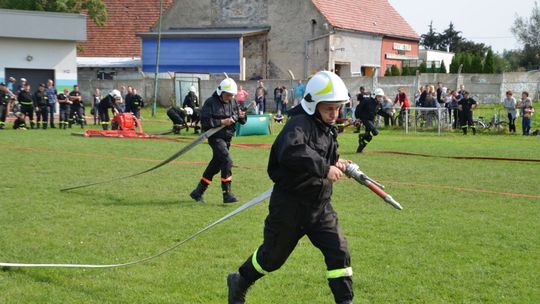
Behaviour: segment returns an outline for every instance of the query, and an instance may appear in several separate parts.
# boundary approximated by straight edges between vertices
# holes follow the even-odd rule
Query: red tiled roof
[[[333,27],[364,32],[380,34],[387,36],[419,40],[419,36],[387,0],[311,0],[316,7],[330,23]]]
[[[147,32],[152,26],[156,24],[159,18],[159,14],[160,0],[104,0],[107,7],[108,15],[108,21],[103,27],[99,27],[89,18],[87,18],[87,41],[81,43],[83,50],[78,52],[77,56],[86,57],[141,57],[141,45],[140,38],[136,36],[136,33],[143,32]],[[163,5],[164,13],[170,6],[174,0],[164,0]]]

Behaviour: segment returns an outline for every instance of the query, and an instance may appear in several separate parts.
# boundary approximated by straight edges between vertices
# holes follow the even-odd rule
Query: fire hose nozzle
[[[345,173],[348,176],[354,179],[359,183],[367,187],[375,193],[380,197],[386,202],[391,205],[395,208],[399,210],[403,210],[403,207],[390,195],[383,191],[384,187],[383,185],[377,182],[369,177],[360,170],[358,165],[354,163],[351,163],[347,165]]]

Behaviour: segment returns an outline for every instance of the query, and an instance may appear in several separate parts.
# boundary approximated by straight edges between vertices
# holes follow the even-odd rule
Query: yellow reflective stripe
[[[224,89],[229,89],[232,87],[229,85],[224,85],[224,87],[223,85]]]
[[[316,96],[321,95],[329,93],[332,89],[332,82],[329,80],[325,88],[324,88],[320,91],[315,93]]]
[[[331,270],[327,271],[327,276],[326,274],[327,279],[334,279],[344,277],[349,277],[353,275],[352,267],[348,267],[346,268]]]
[[[252,263],[254,267],[259,273],[264,275],[268,273],[260,266],[260,265],[257,261],[256,257],[257,255],[258,249],[256,249],[252,256]]]

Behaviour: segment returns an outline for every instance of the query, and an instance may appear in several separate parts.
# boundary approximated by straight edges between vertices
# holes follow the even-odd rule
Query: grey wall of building
[[[337,31],[332,35],[330,44],[333,49],[330,53],[332,64],[336,62],[346,62],[350,63],[352,74],[359,75],[362,66],[379,66],[381,58],[381,50],[382,36],[373,35],[365,33]],[[343,75],[341,76],[350,77],[351,75]]]
[[[288,78],[288,68],[298,77],[305,77],[311,71],[311,66],[305,69],[305,55],[306,41],[311,38],[326,34],[331,30],[325,19],[316,9],[311,1],[270,0],[203,0],[199,1],[177,0],[171,7],[164,16],[161,27],[166,31],[176,28],[210,27],[250,27],[271,26],[271,30],[266,37],[267,41],[267,56],[264,58],[263,48],[258,57],[251,49],[247,50],[250,56],[247,63],[248,69],[246,75],[248,79],[254,71],[259,72],[258,62],[264,62],[266,75],[259,75],[265,78]],[[328,68],[328,49],[316,44],[317,56],[310,58],[310,62],[320,62],[316,65],[312,65],[314,69]],[[246,38],[245,44],[249,44],[250,40]]]

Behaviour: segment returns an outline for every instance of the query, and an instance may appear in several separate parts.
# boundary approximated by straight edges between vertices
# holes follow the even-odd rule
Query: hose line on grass
[[[197,232],[168,248],[154,255],[141,259],[129,262],[117,264],[56,264],[34,263],[18,263],[0,262],[0,267],[38,267],[61,268],[115,268],[128,266],[143,263],[157,258],[176,249],[187,242],[195,238],[201,234],[232,217],[244,211],[249,208],[262,202],[270,197],[273,188],[268,189],[268,190],[244,204],[228,214],[210,224]]]
[[[59,191],[68,191],[76,189],[88,187],[92,186],[111,182],[119,180],[133,177],[147,173],[156,169],[174,160],[201,143],[204,139],[208,138],[216,133],[226,126],[221,126],[219,127],[213,128],[205,132],[193,141],[184,147],[176,153],[158,164],[150,168],[140,172],[133,174],[125,176],[118,177],[103,181],[82,185],[64,188]]]

